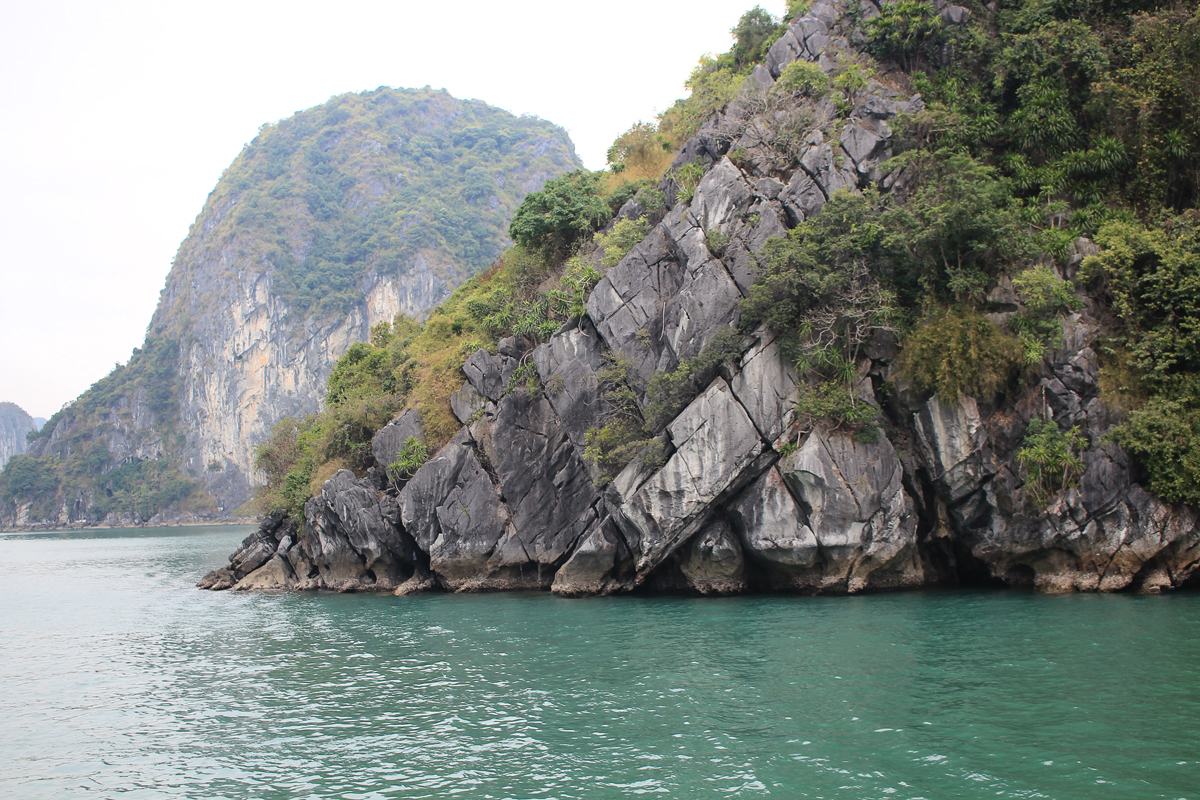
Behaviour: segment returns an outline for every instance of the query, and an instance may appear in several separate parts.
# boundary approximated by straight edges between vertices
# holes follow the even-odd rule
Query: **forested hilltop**
[[[422,590],[550,589],[570,595],[636,590],[851,592],[969,581],[1069,590],[1154,590],[1193,585],[1200,561],[1198,383],[1195,280],[1199,273],[1200,15],[1192,3],[1049,0],[963,4],[821,0],[790,3],[783,23],[758,8],[739,21],[729,53],[703,57],[687,84],[692,93],[653,123],[637,123],[613,144],[607,171],[567,175],[526,198],[509,228],[516,246],[417,325],[406,319],[378,325],[334,367],[324,414],[283,422],[257,454],[269,482],[258,498],[267,521],[204,586]]]
[[[252,478],[251,451],[281,416],[316,411],[333,362],[380,319],[391,321],[397,313],[420,317],[466,277],[485,269],[509,244],[507,225],[525,194],[579,164],[565,131],[541,119],[515,116],[475,100],[463,101],[427,87],[341,95],[277,123],[265,125],[224,173],[175,257],[145,342],[130,359],[49,420],[20,463],[22,480],[0,474],[0,523],[7,525],[134,524],[152,520],[225,517],[248,499]]]

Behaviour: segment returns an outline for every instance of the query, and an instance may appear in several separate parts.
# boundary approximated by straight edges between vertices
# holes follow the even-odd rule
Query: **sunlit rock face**
[[[368,340],[372,326],[404,314],[420,319],[466,277],[484,270],[509,244],[508,223],[526,194],[580,165],[566,131],[533,116],[518,117],[475,100],[460,101],[439,90],[382,89],[343,96],[263,128],[221,177],[177,253],[148,331],[147,344],[117,376],[121,385],[92,390],[54,421],[54,430],[37,444],[39,456],[64,455],[72,443],[102,441],[111,457],[95,467],[104,473],[130,461],[162,460],[181,476],[200,483],[212,502],[197,505],[203,516],[225,516],[249,500],[254,484],[253,452],[280,419],[318,411],[332,367],[351,343]],[[87,488],[52,511],[53,522],[95,523],[93,488]],[[163,519],[181,516],[178,509],[167,509]]]

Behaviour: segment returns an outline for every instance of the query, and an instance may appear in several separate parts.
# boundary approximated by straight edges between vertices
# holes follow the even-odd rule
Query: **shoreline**
[[[92,530],[109,530],[190,527],[219,526],[250,526],[261,524],[259,519],[236,520],[232,518],[225,517],[214,520],[173,521],[137,524],[81,524],[64,526],[34,525],[23,527],[0,527],[0,534],[44,533],[69,532]]]

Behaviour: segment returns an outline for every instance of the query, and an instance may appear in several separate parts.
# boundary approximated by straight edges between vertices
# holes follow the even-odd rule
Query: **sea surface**
[[[213,593],[192,584],[226,557],[251,528],[174,528],[0,536],[0,796],[7,798],[624,798],[1021,798],[1200,798],[1200,594],[1047,596],[1011,591],[944,591],[835,598],[761,596],[719,599],[649,597],[572,600],[529,594],[419,596]]]

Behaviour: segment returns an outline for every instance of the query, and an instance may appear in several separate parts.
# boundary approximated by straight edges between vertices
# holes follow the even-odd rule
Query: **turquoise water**
[[[1043,596],[1013,592],[946,591],[845,598],[614,598],[570,601],[542,595],[273,595],[200,592],[191,584],[225,557],[249,529],[197,528],[0,537],[0,796],[19,798],[100,797],[145,798],[613,798],[640,795],[691,798],[1200,798],[1200,596]]]

